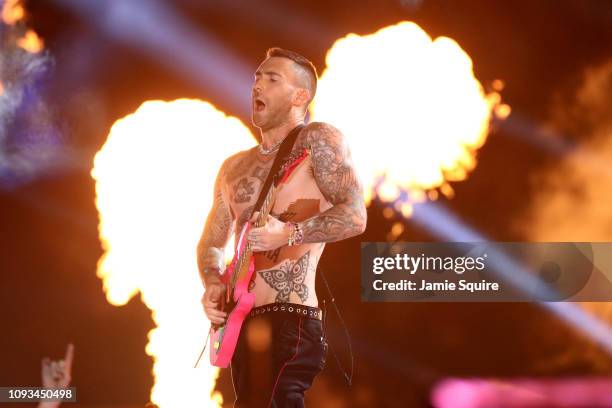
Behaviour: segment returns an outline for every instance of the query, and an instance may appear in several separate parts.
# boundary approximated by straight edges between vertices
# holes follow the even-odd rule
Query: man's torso
[[[324,248],[325,243],[308,243],[290,247],[285,245],[272,251],[254,253],[255,267],[255,278],[248,289],[255,294],[255,306],[277,302],[287,302],[304,304],[310,306],[318,306],[315,290],[315,277],[317,265]],[[235,228],[235,236],[237,237],[250,216],[274,160],[275,154],[263,155],[254,148],[237,154],[229,162],[225,174],[222,191],[236,221]],[[311,157],[309,155],[277,189],[271,215],[284,222],[299,222],[310,218],[331,207],[318,188],[313,174]],[[300,142],[299,137],[294,150],[303,147],[298,147]]]

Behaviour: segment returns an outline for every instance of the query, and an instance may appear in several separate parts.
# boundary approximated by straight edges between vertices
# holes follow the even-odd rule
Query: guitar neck
[[[277,188],[272,184],[262,204],[261,209],[255,222],[253,227],[261,227],[265,225],[268,216],[271,210],[274,196]],[[249,261],[252,255],[251,243],[247,240],[245,248],[239,255],[231,282],[231,289],[235,288],[236,282],[239,276],[239,272],[241,271],[244,264]],[[242,238],[246,240],[246,237]]]

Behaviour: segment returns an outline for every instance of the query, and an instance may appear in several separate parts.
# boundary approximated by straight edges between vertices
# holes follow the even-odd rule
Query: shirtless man
[[[341,240],[363,233],[366,223],[366,212],[361,185],[357,177],[345,139],[337,129],[325,123],[310,123],[301,129],[292,150],[307,148],[310,154],[294,171],[288,180],[279,186],[272,209],[265,225],[259,228],[251,228],[248,237],[254,251],[255,277],[248,289],[255,294],[254,310],[263,312],[245,321],[231,365],[237,406],[273,406],[303,406],[304,394],[324,365],[327,346],[322,328],[321,315],[315,290],[315,277],[317,265],[326,243]],[[226,289],[219,276],[225,267],[223,250],[232,232],[238,236],[245,222],[254,222],[256,215],[249,219],[280,144],[292,129],[304,123],[304,117],[316,91],[317,75],[312,63],[297,53],[279,48],[271,48],[256,72],[252,92],[252,123],[261,130],[262,143],[258,146],[231,156],[221,165],[214,188],[214,201],[198,246],[198,266],[206,290],[202,300],[205,312],[212,323],[222,324],[228,314],[221,310],[221,298]],[[248,380],[258,368],[249,367],[249,345],[245,338],[250,322],[257,318],[268,319],[272,333],[272,341],[269,352],[269,386],[254,394]],[[300,307],[308,310],[307,318],[294,313]],[[288,245],[291,236],[293,245]]]

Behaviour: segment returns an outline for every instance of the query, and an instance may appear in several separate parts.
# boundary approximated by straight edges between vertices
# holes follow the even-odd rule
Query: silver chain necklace
[[[284,138],[277,143],[269,149],[265,149],[263,146],[263,143],[259,144],[258,148],[260,153],[264,155],[268,155],[278,150],[284,139]]]

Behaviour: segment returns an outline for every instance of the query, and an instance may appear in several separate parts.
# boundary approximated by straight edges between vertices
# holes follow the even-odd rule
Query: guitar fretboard
[[[244,274],[243,267],[245,263],[249,261],[252,254],[251,244],[248,239],[244,251],[239,256],[237,260],[235,270],[237,273],[233,274],[231,282],[231,290],[234,290],[237,280]],[[273,201],[273,197],[276,191],[276,188],[273,182],[265,198],[260,212],[254,225],[256,227],[261,227],[265,225],[268,216],[271,209],[271,204]],[[247,239],[246,235],[243,239]]]

